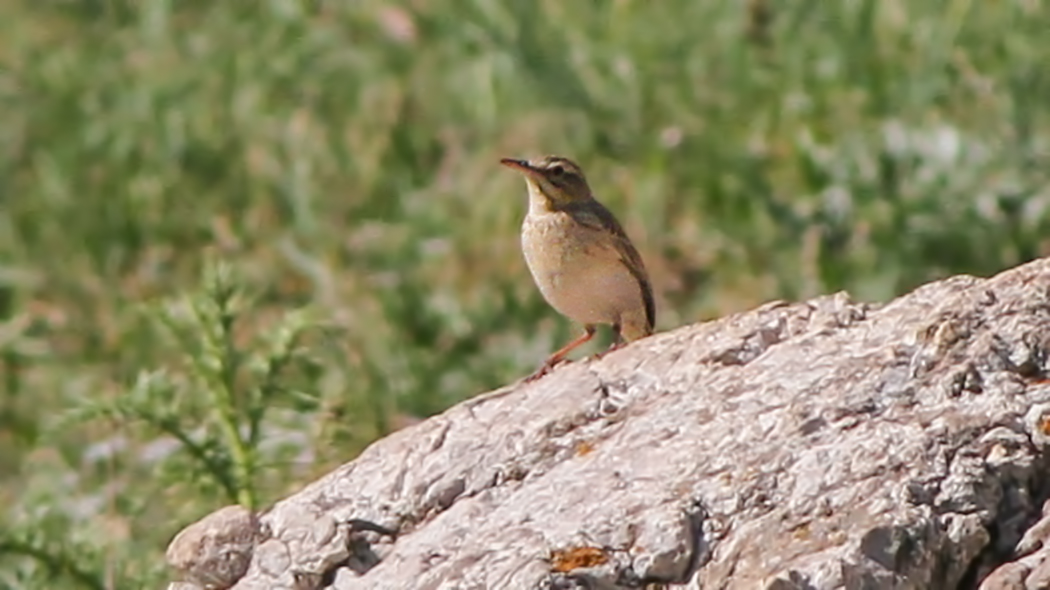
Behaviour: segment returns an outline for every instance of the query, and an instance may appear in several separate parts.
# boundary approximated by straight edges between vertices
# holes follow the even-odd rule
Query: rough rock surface
[[[988,279],[957,277],[933,283],[881,307],[857,304],[841,293],[797,304],[772,303],[754,311],[653,336],[603,358],[564,366],[542,380],[485,394],[377,442],[356,459],[262,514],[251,564],[234,588],[434,589],[629,588],[643,587],[809,589],[1046,588],[1050,575],[1050,514],[1042,505],[1050,493],[1047,449],[1050,444],[1050,260],[1040,260]]]
[[[235,505],[222,508],[182,530],[170,543],[166,553],[167,562],[182,574],[186,581],[203,588],[228,588],[238,581],[246,572],[254,553],[254,545],[259,536],[258,522],[254,515],[245,507]]]

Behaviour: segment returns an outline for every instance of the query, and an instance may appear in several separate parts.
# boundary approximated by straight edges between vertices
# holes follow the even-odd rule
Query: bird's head
[[[538,160],[526,160],[506,158],[501,159],[501,164],[522,172],[528,185],[530,197],[534,202],[543,203],[547,208],[556,209],[575,203],[592,199],[591,190],[579,166],[567,158],[556,156],[548,156]]]

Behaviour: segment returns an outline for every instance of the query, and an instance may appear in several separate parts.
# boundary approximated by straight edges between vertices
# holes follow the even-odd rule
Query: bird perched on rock
[[[655,309],[651,286],[641,257],[612,213],[595,199],[580,167],[565,157],[549,156],[538,160],[502,159],[500,163],[523,173],[528,187],[529,207],[522,226],[522,250],[531,273],[544,298],[560,313],[584,325],[584,333],[551,355],[528,380],[536,379],[546,374],[572,350],[594,337],[597,324],[611,324],[615,337],[611,351],[624,343],[651,335],[655,320]]]

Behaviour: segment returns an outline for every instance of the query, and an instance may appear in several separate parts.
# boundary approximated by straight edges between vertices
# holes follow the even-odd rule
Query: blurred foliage
[[[641,1],[584,2],[468,0],[202,2],[198,0],[11,0],[0,4],[0,472],[0,588],[148,587],[165,581],[162,549],[178,528],[227,502],[267,504],[356,453],[377,436],[526,373],[575,330],[541,301],[520,259],[516,237],[525,199],[521,179],[497,166],[498,157],[561,153],[582,163],[596,192],[620,217],[645,257],[658,292],[658,328],[666,329],[750,307],[773,298],[802,298],[845,288],[860,299],[883,300],[925,281],[954,273],[988,274],[1050,252],[1050,9],[1041,0]]]

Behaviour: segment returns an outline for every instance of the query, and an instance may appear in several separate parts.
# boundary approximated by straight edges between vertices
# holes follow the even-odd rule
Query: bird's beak
[[[526,160],[507,158],[502,158],[500,161],[501,164],[510,168],[526,173],[535,174],[539,172]]]

